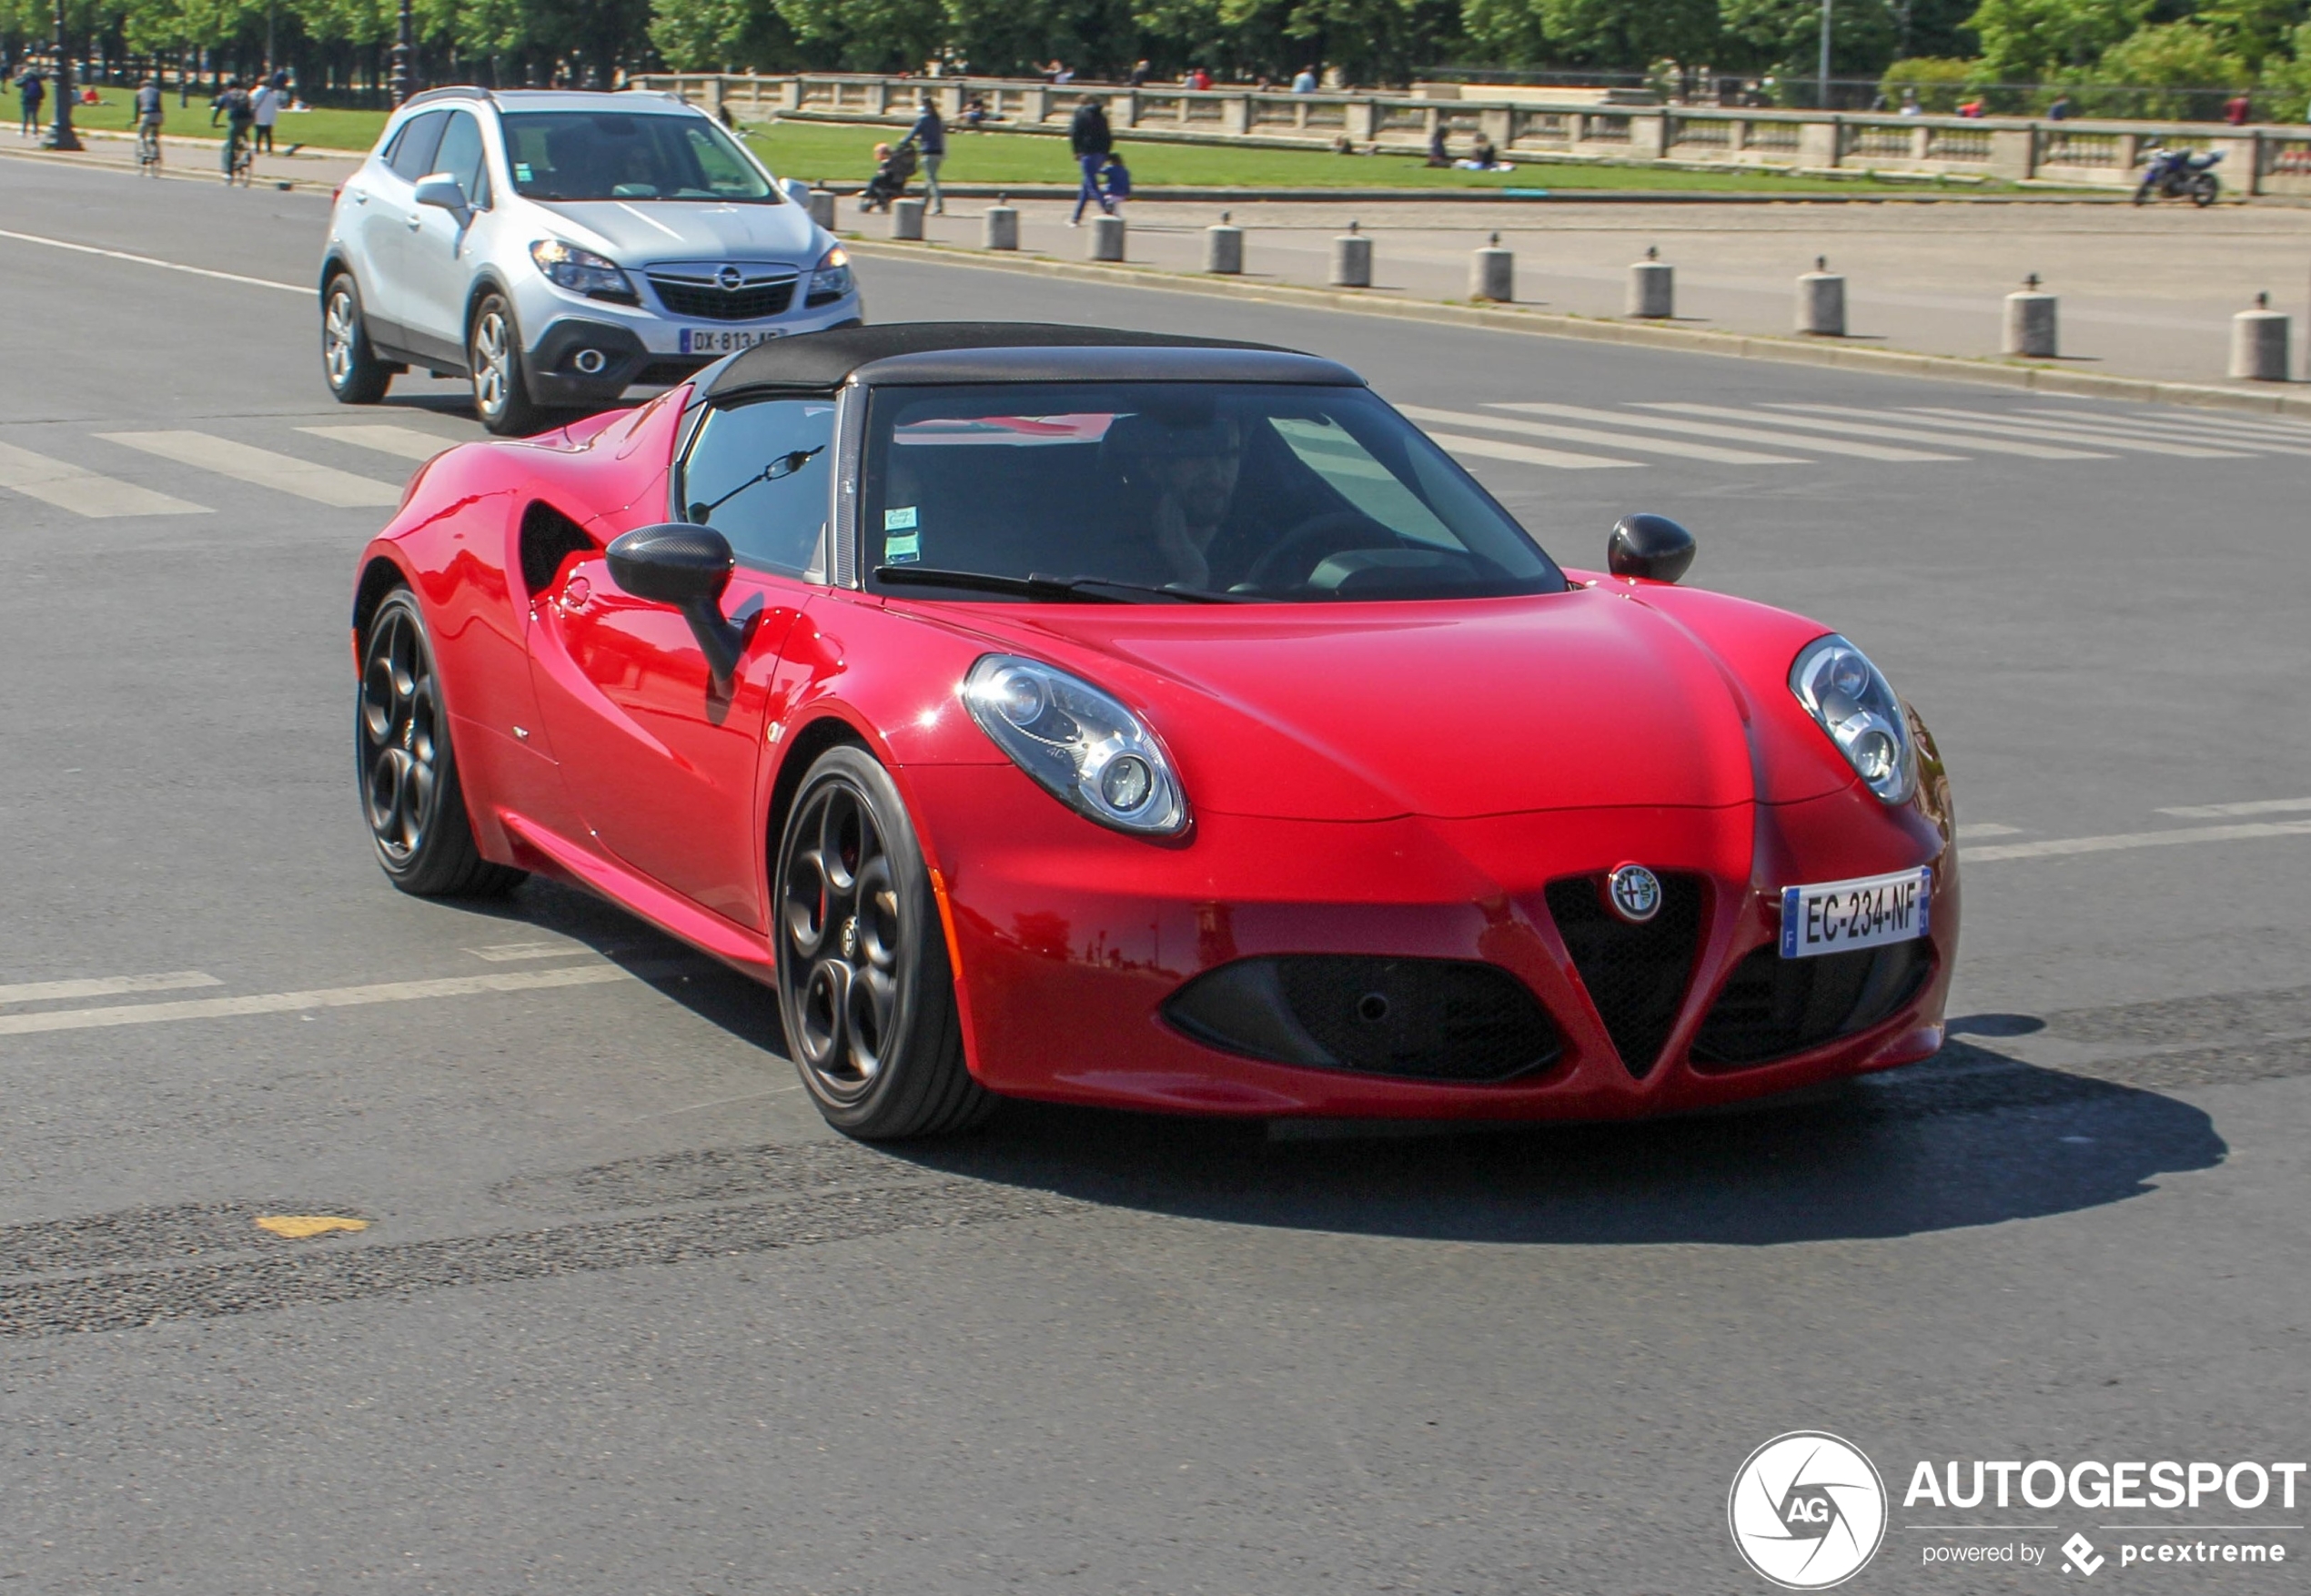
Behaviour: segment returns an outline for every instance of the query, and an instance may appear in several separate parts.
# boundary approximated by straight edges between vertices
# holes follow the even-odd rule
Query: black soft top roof
[[[841,328],[771,340],[730,358],[706,383],[709,397],[769,389],[830,390],[853,379],[878,383],[1115,379],[1236,382],[1256,381],[1361,386],[1361,379],[1347,368],[1317,357],[1247,342],[1060,324],[995,322],[899,322]]]

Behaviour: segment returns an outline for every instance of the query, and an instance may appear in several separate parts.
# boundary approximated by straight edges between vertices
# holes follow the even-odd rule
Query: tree
[[[2056,76],[2063,68],[2084,66],[2141,26],[2155,0],[1983,0],[1966,24],[1982,40],[1983,67],[1991,82],[2036,82]]]
[[[1662,56],[1688,63],[1710,60],[1721,35],[1717,0],[1539,0],[1543,31],[1569,61],[1637,69]]]
[[[2103,85],[2135,86],[2164,91],[2135,97],[2130,115],[2151,117],[2183,117],[2206,115],[2205,94],[2195,96],[2182,91],[2242,88],[2251,82],[2253,75],[2245,62],[2225,51],[2215,35],[2190,21],[2145,27],[2104,51],[2092,75]]]
[[[1821,18],[1821,0],[1721,0],[1725,34],[1743,59],[1719,57],[1725,63],[1809,79],[1817,71]],[[1894,57],[1897,31],[1895,18],[1885,0],[1834,0],[1832,65],[1833,76],[1876,76]]]

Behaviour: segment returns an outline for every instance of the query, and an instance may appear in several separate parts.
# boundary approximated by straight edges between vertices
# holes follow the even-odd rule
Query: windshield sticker
[[[918,525],[918,507],[909,506],[886,510],[884,513],[884,524],[886,531],[915,529]]]
[[[885,540],[884,562],[893,564],[915,562],[920,561],[919,536],[912,533],[901,536],[887,537]]]
[[[522,162],[516,162],[513,168],[516,180],[522,183],[527,183],[532,180],[532,169],[530,163]]]

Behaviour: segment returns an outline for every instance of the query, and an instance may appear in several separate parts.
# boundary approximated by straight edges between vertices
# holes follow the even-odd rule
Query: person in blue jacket
[[[926,94],[921,102],[919,117],[907,136],[917,146],[926,187],[926,196],[933,214],[944,214],[944,197],[939,180],[940,167],[946,152],[946,130],[944,121],[932,98]]]

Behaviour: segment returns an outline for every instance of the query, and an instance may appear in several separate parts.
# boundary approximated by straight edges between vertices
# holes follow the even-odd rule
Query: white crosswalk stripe
[[[1679,413],[1739,419],[1761,419],[1778,425],[1836,434],[1946,447],[1961,447],[2033,459],[2064,460],[2101,460],[2114,458],[2112,454],[2003,439],[1979,439],[1947,433],[1937,433],[1919,426],[1895,427],[1841,419],[1791,415],[1757,418],[1754,412],[1726,407],[1681,402],[1653,402],[1641,408]],[[1795,409],[1786,405],[1772,405],[1766,408],[1777,411]],[[1801,436],[1791,440],[1801,445],[1812,441]]]
[[[104,519],[122,517],[210,513],[209,508],[10,445],[0,443],[0,486],[88,519]]]
[[[1566,470],[1585,470],[1636,467],[1641,462],[1549,450],[1503,440],[1431,431],[1428,435],[1434,442],[1453,454],[1500,460]]]
[[[1466,426],[1574,442],[1599,444],[1636,452],[1700,460],[1726,464],[1811,464],[1801,457],[1726,449],[1689,441],[1631,436],[1626,431],[1610,431],[1403,404],[1397,409],[1415,421]]]
[[[1933,418],[1933,424],[1967,431],[1991,432],[2003,437],[2019,435],[2057,441],[2088,444],[2125,451],[2197,459],[2243,459],[2251,457],[2232,450],[2144,439],[2121,439],[2110,434],[2097,435],[2042,422],[2030,421],[2006,412],[1994,420],[1977,419],[1973,412],[1919,406],[1904,410],[1905,415]],[[1808,406],[1809,410],[1822,410],[1831,407]]]
[[[1659,417],[1641,417],[1620,412],[1553,403],[1533,402],[1494,402],[1486,407],[1527,414],[1555,416],[1580,421],[1600,422],[1677,434],[1766,445],[1788,445],[1788,437],[1755,429]],[[1826,438],[1808,440],[1807,447],[1815,452],[1890,462],[1941,462],[1963,460],[1963,456]]]
[[[400,486],[202,432],[188,430],[99,433],[98,438],[199,470],[211,471],[327,505],[342,508],[397,506],[401,499]]]
[[[2016,413],[2037,419],[2054,419],[2055,423],[2082,432],[2160,439],[2247,450],[2257,453],[2311,457],[2311,439],[2285,439],[2226,426],[2180,423],[2136,417],[2080,417],[2072,412],[2037,410]]]
[[[427,461],[456,445],[456,441],[412,428],[391,424],[360,424],[331,426],[307,426],[297,428],[299,432],[328,440],[375,450],[414,461]]]
[[[2029,412],[2064,419],[2097,417],[2178,427],[2217,429],[2260,436],[2267,436],[2284,442],[2311,444],[2311,425],[2271,416],[2174,407],[2152,412],[2113,412],[2048,409]]]

